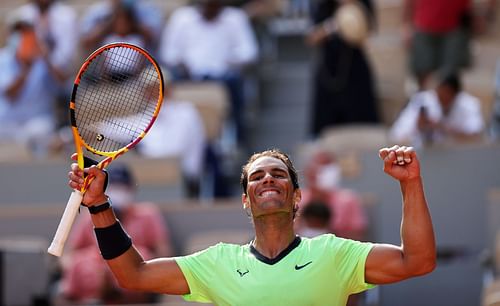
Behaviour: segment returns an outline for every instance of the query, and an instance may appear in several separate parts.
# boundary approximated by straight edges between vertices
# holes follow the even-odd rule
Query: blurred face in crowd
[[[118,6],[113,24],[113,30],[117,35],[124,36],[134,33],[135,29],[136,22],[134,13],[132,9],[124,6]]]
[[[135,201],[135,192],[134,188],[126,184],[118,183],[110,184],[106,192],[108,196],[112,199],[113,206],[115,209],[122,210],[132,205]]]
[[[302,209],[301,214],[301,222],[303,223],[303,227],[300,230],[300,235],[308,237],[313,237],[329,232],[329,228],[331,213],[327,203],[314,201],[309,203]]]
[[[324,191],[330,191],[334,189],[339,185],[341,178],[341,169],[335,159],[331,154],[327,152],[322,151],[314,154],[307,166],[305,171],[305,175],[307,179],[309,187],[314,189],[318,189]]]
[[[33,4],[34,2],[39,8],[42,12],[47,10],[53,2],[55,0],[33,0]]]
[[[448,114],[450,111],[453,105],[453,103],[457,93],[451,86],[445,84],[441,84],[437,89],[437,95],[442,107],[443,111],[444,114]]]
[[[202,14],[206,21],[211,21],[215,19],[216,19],[222,8],[222,4],[220,0],[201,0],[200,2],[201,6]]]
[[[32,25],[25,22],[20,21],[15,24],[11,26],[9,35],[5,46],[15,54],[16,58],[20,63],[27,64],[31,64],[40,54],[40,46],[34,30]]]
[[[9,31],[6,44],[7,47],[13,49],[11,50],[15,50],[19,47],[22,32],[26,31],[28,28],[32,28],[29,26],[21,22],[17,22],[9,28]]]

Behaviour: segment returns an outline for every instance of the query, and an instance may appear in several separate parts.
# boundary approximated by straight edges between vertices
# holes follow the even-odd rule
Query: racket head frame
[[[72,91],[70,103],[70,120],[77,156],[77,162],[80,169],[84,169],[83,146],[90,152],[94,154],[107,157],[97,164],[98,169],[103,169],[114,160],[136,146],[145,136],[156,120],[163,102],[164,96],[164,79],[162,71],[157,61],[145,49],[133,44],[121,42],[116,42],[104,45],[97,49],[88,56],[82,65],[75,79]],[[104,151],[98,150],[89,145],[80,135],[77,124],[76,113],[76,98],[81,79],[87,70],[92,61],[105,52],[111,49],[120,47],[132,49],[146,58],[153,66],[159,78],[159,86],[158,99],[151,119],[149,123],[146,127],[135,139],[125,146],[115,151]],[[84,193],[90,183],[89,179],[85,179],[85,183],[80,191]]]

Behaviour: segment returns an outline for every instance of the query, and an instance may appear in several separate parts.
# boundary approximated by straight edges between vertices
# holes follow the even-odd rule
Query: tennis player
[[[362,242],[339,238],[331,234],[326,234],[310,239],[297,236],[293,226],[294,218],[301,195],[296,171],[287,155],[277,150],[270,150],[252,155],[242,171],[241,182],[243,188],[242,203],[252,218],[256,237],[247,245],[237,245],[221,243],[199,252],[186,256],[144,261],[119,223],[103,190],[106,174],[94,167],[83,170],[96,177],[82,199],[91,214],[100,251],[121,286],[130,289],[160,293],[182,295],[187,301],[209,302],[219,305],[345,305],[349,295],[365,290],[379,284],[391,283],[431,272],[436,264],[436,249],[432,224],[424,193],[418,157],[412,147],[395,146],[378,151],[386,173],[398,181],[401,187],[402,201],[401,246]],[[69,186],[78,189],[83,182],[83,173],[76,164],[72,164]]]

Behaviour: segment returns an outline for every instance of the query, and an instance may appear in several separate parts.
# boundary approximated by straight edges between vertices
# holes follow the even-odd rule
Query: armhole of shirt
[[[193,293],[194,285],[193,287],[194,281],[194,277],[189,268],[189,264],[187,262],[184,257],[175,257],[174,259],[181,270],[188,284],[189,290],[190,292],[186,294],[182,295],[183,299],[187,301],[198,301],[198,299],[203,298],[196,290]]]
[[[369,246],[364,249],[362,255],[362,259],[363,257],[362,263],[358,269],[362,269],[363,278],[364,286],[365,284],[365,289],[370,289],[375,287],[378,285],[368,283],[366,280],[366,262],[369,254],[373,249],[375,245],[376,244],[370,243],[369,242]],[[356,272],[360,273],[362,272],[358,271]]]

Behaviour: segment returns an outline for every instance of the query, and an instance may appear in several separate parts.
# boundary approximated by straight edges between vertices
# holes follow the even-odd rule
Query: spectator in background
[[[48,152],[48,144],[57,124],[55,114],[56,98],[66,90],[65,84],[72,67],[71,63],[75,45],[74,24],[76,16],[73,10],[61,3],[48,0],[37,0],[22,6],[10,13],[7,20],[9,31],[6,47],[1,50],[0,59],[0,123],[0,141],[14,141],[29,145],[36,157],[45,157]]]
[[[67,254],[63,259],[63,273],[60,288],[60,295],[57,300],[56,304],[63,305],[86,304],[90,303],[115,304],[145,303],[152,302],[153,296],[147,294],[120,289],[101,257],[92,229],[93,225],[89,214],[81,214],[71,233],[67,243],[68,247]],[[137,202],[135,197],[136,193],[136,185],[131,172],[127,166],[118,162],[110,166],[108,173],[109,183],[107,194],[113,197],[113,207],[120,219],[122,224],[134,241],[139,252],[146,258],[151,258],[159,256],[172,256],[173,252],[170,244],[169,233],[160,211],[153,203]]]
[[[118,40],[125,41],[138,44],[147,49],[154,55],[157,50],[157,41],[161,34],[164,18],[161,10],[147,0],[102,0],[89,7],[82,19],[81,28],[81,42],[88,52],[92,51],[103,44]]]
[[[321,203],[325,204],[330,212],[331,216],[329,220],[329,231],[340,237],[359,240],[364,238],[367,225],[367,219],[364,211],[362,207],[360,196],[353,191],[340,187],[341,175],[341,170],[332,153],[319,149],[310,157],[306,164],[304,171],[304,175],[306,187],[302,189],[302,198],[298,217],[296,223],[299,230],[303,225],[301,213],[309,205]]]
[[[430,90],[416,93],[411,98],[408,104],[402,111],[394,123],[390,130],[389,136],[392,141],[397,141],[407,143],[418,147],[426,144],[477,140],[481,139],[485,126],[484,119],[482,115],[480,102],[477,98],[462,90],[461,82],[457,76],[450,76],[441,81],[435,90]]]
[[[332,217],[330,209],[326,203],[313,201],[309,203],[301,210],[300,214],[301,226],[298,230],[298,235],[305,237],[312,238],[322,234],[331,233],[330,225],[330,221]]]
[[[196,107],[190,101],[179,101],[171,100],[172,93],[170,88],[165,91],[165,98],[169,108],[160,112],[153,126],[146,137],[139,143],[138,150],[142,155],[149,157],[174,157],[179,158],[187,192],[188,197],[194,197],[199,195],[200,183],[200,179],[203,173],[204,161],[204,155],[207,142],[205,131],[202,119]]]
[[[325,127],[359,122],[368,123],[374,123],[379,122],[376,96],[371,68],[364,51],[362,40],[349,40],[349,31],[341,33],[338,15],[345,6],[349,5],[349,14],[354,10],[359,13],[351,16],[356,18],[356,24],[346,29],[356,29],[373,24],[374,10],[370,0],[356,0],[352,3],[338,0],[321,0],[313,10],[313,18],[314,26],[307,37],[307,43],[312,46],[318,48],[319,52],[315,70],[313,89],[312,122],[312,136],[317,136]],[[353,20],[349,16],[347,20]]]
[[[75,11],[72,7],[57,0],[31,0],[30,3],[24,5],[19,8],[19,13],[32,20],[34,28],[42,56],[52,65],[48,65],[53,76],[59,81],[64,81],[68,79],[69,74],[73,72],[73,62],[78,40],[77,29],[77,16]]]
[[[70,76],[73,75],[75,68],[74,61],[76,57],[79,37],[78,32],[78,21],[76,12],[71,5],[66,4],[62,1],[58,0],[30,0],[28,4],[20,7],[20,9],[34,20],[34,28],[38,38],[42,50],[45,50],[45,56],[51,63],[48,67],[54,80],[58,81],[52,88],[56,93],[56,123],[58,126],[67,122],[67,102],[71,92],[72,84]]]
[[[240,8],[224,6],[221,0],[199,0],[193,5],[179,8],[173,12],[165,29],[160,49],[160,59],[171,68],[176,80],[190,80],[194,81],[215,80],[223,82],[227,87],[232,106],[231,111],[231,122],[235,128],[237,143],[244,142],[244,99],[242,70],[257,59],[258,49],[255,36],[247,15]]]
[[[403,41],[409,52],[409,65],[411,73],[415,79],[419,90],[429,89],[429,82],[433,74],[437,73],[436,78],[439,79],[451,75],[458,74],[471,63],[470,41],[474,30],[475,23],[471,0],[405,0],[403,12]]]
[[[126,5],[121,5],[116,8],[110,20],[109,28],[109,33],[102,38],[101,45],[117,42],[125,42],[137,45],[144,48],[151,44],[153,39],[147,31],[142,31],[133,7]]]

